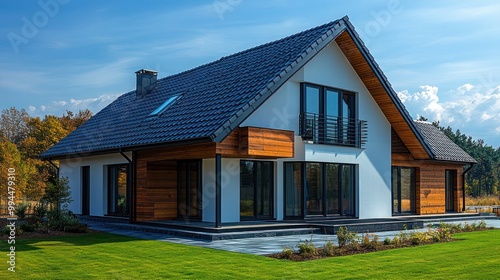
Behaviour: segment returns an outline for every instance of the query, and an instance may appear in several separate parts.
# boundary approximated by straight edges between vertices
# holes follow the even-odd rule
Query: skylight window
[[[155,116],[159,115],[165,111],[169,106],[173,104],[173,102],[180,96],[173,96],[168,99],[156,109],[151,113],[150,114],[149,116]]]

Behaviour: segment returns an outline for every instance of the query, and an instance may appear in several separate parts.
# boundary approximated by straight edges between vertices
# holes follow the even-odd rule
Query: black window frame
[[[244,160],[240,160],[240,204],[241,202],[241,189],[242,183],[241,169],[241,165],[245,162],[251,163],[253,165],[252,172],[254,188],[253,191],[253,197],[254,201],[253,206],[253,216],[241,216],[241,207],[240,210],[240,220],[245,220],[268,219],[274,219],[274,190],[275,186],[274,177],[274,161],[262,161],[248,160],[242,159]],[[269,215],[260,214],[257,201],[258,197],[258,188],[256,187],[257,177],[257,173],[256,166],[261,166],[263,163],[268,164],[270,168],[269,181],[271,185],[269,189],[269,202],[268,200],[269,206]]]
[[[108,193],[107,202],[107,215],[114,216],[130,216],[131,200],[131,175],[130,164],[115,164],[113,165],[107,165],[107,189]],[[118,180],[118,175],[117,171],[123,168],[126,172],[126,189],[125,208],[125,212],[117,212],[116,207],[118,200],[118,186],[117,188]],[[111,175],[112,172],[117,172],[113,175]],[[111,181],[116,178],[116,181]],[[115,201],[112,202],[113,198]],[[114,192],[114,194],[111,193]]]
[[[350,217],[357,218],[357,193],[356,189],[357,183],[357,178],[356,174],[357,165],[355,164],[325,162],[303,161],[287,161],[283,163],[283,174],[284,172],[283,189],[284,194],[283,199],[284,219],[296,219],[298,218],[303,219],[317,217]],[[307,180],[306,176],[308,163],[319,164],[322,172],[321,178],[322,196],[322,213],[318,215],[308,215],[307,210],[307,201],[308,197],[307,192]],[[302,199],[300,209],[300,215],[294,216],[287,215],[286,208],[287,210],[287,169],[286,164],[300,164],[301,190]],[[328,213],[329,208],[328,206],[326,169],[328,164],[337,165],[338,179],[338,213],[332,214]],[[351,166],[352,192],[352,196],[350,199],[352,203],[352,213],[346,213],[344,207],[344,194],[343,186],[344,180],[343,167],[346,166]]]
[[[417,209],[416,208],[416,199],[417,195],[416,188],[416,181],[417,167],[391,166],[391,203],[392,215],[396,216],[403,215],[409,215],[416,214]],[[410,191],[410,211],[402,211],[402,195],[401,172],[402,169],[407,169],[411,170],[411,175],[410,182],[411,180]],[[398,203],[398,209],[394,209],[394,184],[393,179],[394,181],[394,172],[396,172],[397,195]]]
[[[356,147],[360,148],[366,143],[367,133],[366,121],[358,121],[358,105],[357,107],[358,96],[357,92],[305,82],[302,82],[300,86],[300,105],[301,125],[300,134],[304,140],[312,140],[316,143]],[[312,113],[307,111],[307,88],[313,88],[319,91],[318,102],[318,113]],[[326,115],[328,92],[337,92],[337,115]],[[344,115],[344,108],[343,104],[344,96],[352,96],[352,104],[350,103],[353,112],[345,120]]]

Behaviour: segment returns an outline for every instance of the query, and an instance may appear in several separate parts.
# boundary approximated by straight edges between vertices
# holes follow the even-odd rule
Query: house
[[[69,178],[73,201],[69,207],[75,214],[96,216],[122,216],[133,222],[177,220],[212,222],[218,228],[223,223],[262,219],[266,220],[303,219],[314,217],[386,218],[396,215],[413,214],[421,215],[463,211],[464,167],[470,166],[476,161],[431,124],[413,121],[347,17],[340,19],[282,39],[246,50],[178,74],[159,79],[155,71],[142,69],[136,72],[137,88],[124,94],[77,129],[41,155],[45,160],[59,160],[60,174]]]

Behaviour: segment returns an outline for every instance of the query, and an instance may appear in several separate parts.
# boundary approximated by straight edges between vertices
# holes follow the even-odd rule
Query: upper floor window
[[[352,146],[361,147],[366,140],[366,122],[357,120],[356,103],[356,93],[333,88],[305,83],[301,85],[301,105],[300,130],[302,139],[311,140],[315,143]]]

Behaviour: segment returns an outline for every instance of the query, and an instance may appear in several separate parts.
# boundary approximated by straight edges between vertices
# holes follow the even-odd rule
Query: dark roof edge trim
[[[163,148],[179,146],[192,144],[207,143],[211,143],[212,141],[210,137],[206,137],[202,138],[198,138],[190,140],[186,140],[171,142],[159,143],[150,145],[132,146],[120,147],[108,149],[96,150],[89,152],[85,152],[54,155],[43,156],[38,157],[43,160],[56,160],[77,158],[84,157],[104,155],[114,153],[126,152],[135,151],[141,151],[158,148]]]
[[[396,93],[388,81],[385,75],[378,65],[374,60],[373,56],[372,56],[357,32],[356,33],[354,26],[350,22],[347,17],[341,18],[345,21],[347,26],[347,30],[353,39],[358,48],[369,64],[373,71],[377,77],[381,82],[385,90],[388,92],[389,96],[394,103],[413,132],[426,151],[429,156],[434,160],[435,156],[429,145],[423,136],[417,128],[413,120],[398,97]]]
[[[340,20],[329,30],[325,33],[313,43],[291,63],[280,73],[252,100],[248,103],[227,121],[218,129],[217,129],[211,137],[212,141],[216,142],[220,142],[224,139],[262,104],[286,82],[292,76],[298,71],[317,54],[340,35],[346,28],[344,17]]]

